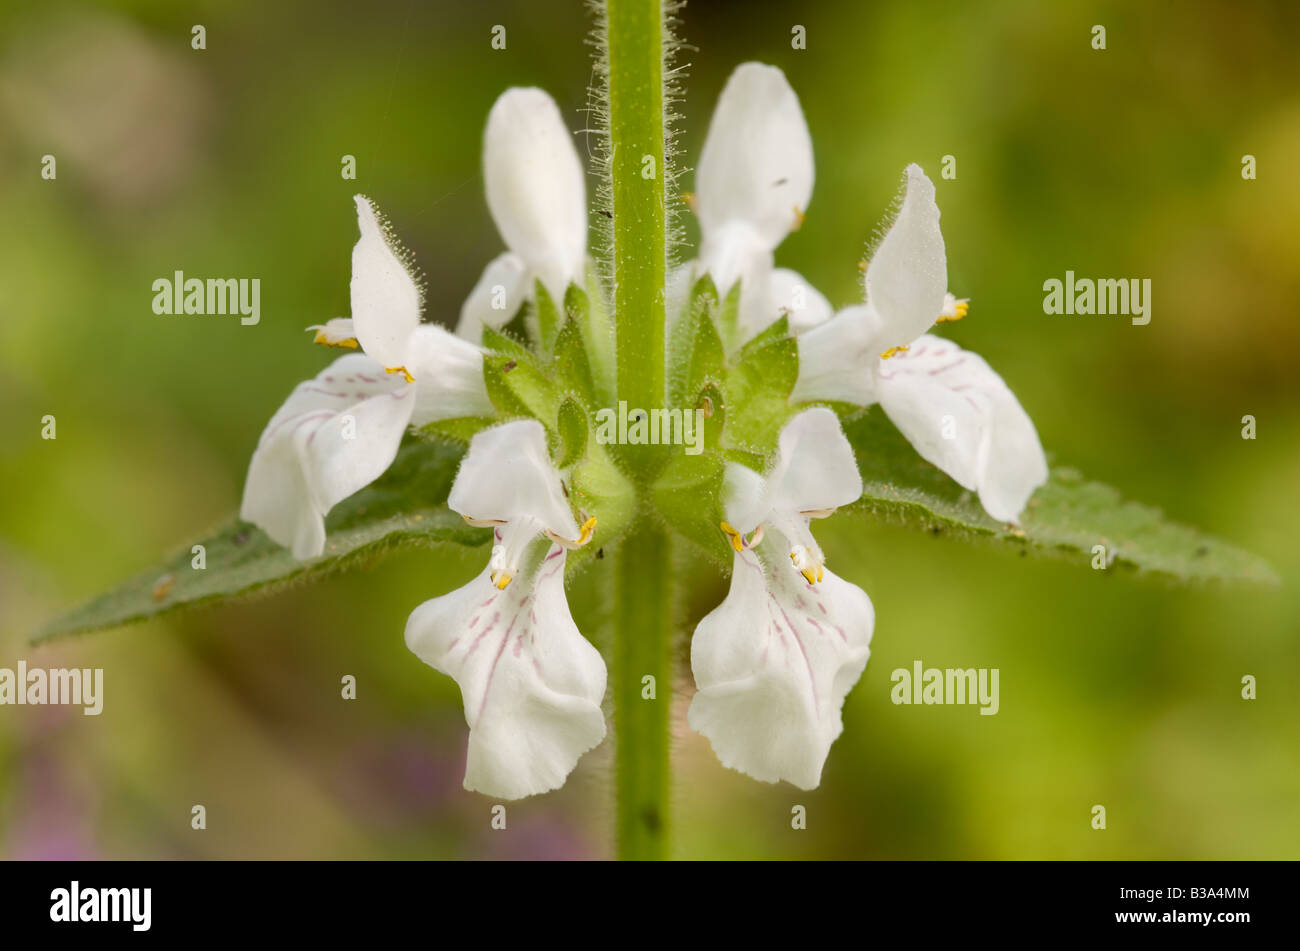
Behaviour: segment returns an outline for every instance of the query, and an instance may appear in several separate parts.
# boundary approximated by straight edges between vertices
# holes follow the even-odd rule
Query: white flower
[[[824,555],[809,531],[809,522],[859,498],[862,487],[851,449],[832,411],[815,407],[796,416],[781,432],[777,462],[765,478],[733,462],[727,468],[726,530],[735,550],[730,589],[723,603],[698,624],[692,641],[691,660],[697,688],[688,716],[691,727],[708,738],[722,764],[768,783],[784,779],[803,789],[816,788],[831,745],[842,731],[841,711],[845,697],[866,667],[875,614],[867,593],[824,568]],[[761,561],[754,549],[760,544],[765,556]]]
[[[536,420],[513,421],[481,432],[473,438],[450,495],[449,504],[472,524],[494,526],[494,554],[482,574],[462,588],[424,603],[410,615],[405,634],[408,648],[432,667],[455,678],[461,689],[466,720],[471,730],[464,787],[503,799],[519,799],[560,787],[583,754],[601,742],[606,732],[601,706],[607,673],[601,656],[576,628],[565,598],[563,575],[566,549],[587,543],[595,526],[592,518],[579,529],[564,497],[559,475],[549,461],[544,430]],[[533,542],[542,534],[553,542],[544,556]]]
[[[683,266],[675,276],[670,315],[675,316],[690,282],[706,271],[711,275],[720,295],[725,296],[737,280],[741,281],[740,326],[742,340],[753,336],[786,312],[794,329],[813,325],[829,317],[832,309],[826,299],[794,271],[774,268],[774,250],[801,222],[810,202],[814,179],[812,141],[797,97],[780,69],[751,61],[735,68],[717,103],[697,169],[694,202],[702,233],[700,258]]]
[[[457,332],[468,340],[479,342],[483,325],[501,327],[531,297],[535,280],[540,280],[558,304],[570,283],[583,281],[588,228],[584,172],[572,139],[552,98],[537,88],[511,88],[498,98],[488,117],[484,140],[484,176],[489,210],[509,250],[491,261],[462,307]]]
[[[394,460],[407,424],[421,425],[441,419],[492,413],[482,376],[481,349],[437,326],[420,322],[420,290],[390,243],[371,203],[361,195],[356,197],[360,237],[353,251],[351,291],[352,318],[338,318],[316,328],[316,342],[363,351],[342,356],[313,379],[298,385],[264,430],[251,460],[240,517],[263,528],[274,541],[291,547],[296,558],[307,559],[322,553],[325,539],[324,517],[335,504],[377,479]]]
[[[966,315],[967,302],[947,293],[946,257],[933,184],[917,165],[906,169],[906,193],[898,215],[865,270],[866,304],[850,307],[799,336],[799,378],[791,398],[797,401],[836,400],[867,406],[877,402],[922,456],[967,489],[977,491],[983,506],[993,518],[1016,523],[1034,490],[1049,476],[1044,453],[1031,420],[1001,378],[977,355],[924,332],[937,321],[954,320]]]

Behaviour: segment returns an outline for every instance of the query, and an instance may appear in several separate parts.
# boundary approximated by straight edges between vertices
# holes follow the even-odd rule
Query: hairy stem
[[[664,40],[661,0],[606,0],[608,106],[612,218],[612,242],[619,396],[631,407],[649,410],[664,404],[666,250],[667,246],[665,143]]]
[[[651,412],[665,403],[665,295],[668,240],[665,95],[665,30],[663,0],[605,0],[603,24],[608,132],[608,188],[611,231],[609,271],[613,279],[617,364],[617,396],[633,411]],[[624,542],[615,563],[613,689],[615,702],[617,815],[616,826],[618,856],[625,859],[659,859],[669,856],[668,821],[672,617],[670,539],[646,517],[639,520],[643,527]],[[664,457],[661,446],[620,446],[620,465],[637,481],[642,511],[649,509],[649,482]]]
[[[620,859],[660,859],[668,857],[669,746],[671,686],[670,540],[665,533],[653,528],[625,541],[617,557],[614,615],[615,629],[614,683],[617,744],[617,846]]]

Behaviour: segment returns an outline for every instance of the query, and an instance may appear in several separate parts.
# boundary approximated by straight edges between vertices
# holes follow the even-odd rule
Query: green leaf
[[[413,434],[407,436],[392,466],[379,480],[340,503],[329,513],[324,554],[309,562],[298,562],[289,550],[274,543],[261,530],[236,519],[212,535],[194,542],[205,547],[206,568],[194,569],[192,545],[187,545],[163,564],[86,603],[46,626],[36,637],[37,642],[76,632],[106,628],[158,616],[186,607],[277,589],[291,582],[336,572],[403,547],[448,542],[474,546],[488,541],[491,532],[468,526],[444,505],[463,452],[461,448]]]
[[[703,418],[702,436],[696,437],[701,439],[704,451],[723,450],[727,409],[724,394],[717,384],[711,382],[705,384],[697,393],[694,400],[688,403],[685,411],[689,412],[694,409],[700,410]]]
[[[583,456],[587,449],[589,430],[588,416],[580,403],[572,398],[566,398],[561,404],[558,412],[557,429],[561,452],[557,468],[566,469],[576,464]]]
[[[739,348],[742,342],[739,318],[739,307],[741,287],[741,283],[738,279],[733,285],[717,310],[715,315],[719,332],[728,353],[733,353]]]
[[[492,327],[484,325],[482,329],[481,343],[486,349],[520,359],[533,359],[532,351],[522,342],[510,335]]]
[[[637,512],[637,500],[634,487],[627,477],[615,464],[605,446],[589,438],[585,457],[572,471],[569,499],[582,520],[591,514],[599,513],[593,542],[569,553],[565,569],[570,575],[588,564],[604,546],[617,542],[632,524]]]
[[[570,316],[560,330],[555,347],[554,371],[558,384],[577,394],[588,406],[595,405],[595,385],[587,352],[583,339],[579,320]]]
[[[613,324],[605,302],[606,298],[595,267],[589,262],[587,268],[586,291],[572,284],[565,295],[565,308],[571,319],[577,319],[588,357],[598,402],[606,407],[614,404],[616,388],[617,365]]]
[[[780,343],[792,337],[789,332],[788,317],[783,315],[773,322],[744,344],[732,363],[741,363],[771,346]],[[793,388],[793,379],[789,384]]]
[[[725,373],[725,358],[722,344],[713,318],[718,304],[712,280],[707,275],[697,281],[685,310],[676,323],[670,344],[671,351],[669,387],[672,404],[685,407],[693,396],[709,383],[721,383]]]
[[[788,399],[798,377],[798,351],[795,339],[788,334],[787,320],[783,316],[742,349],[728,373],[724,389],[729,423],[725,432],[726,447],[764,455],[774,452],[780,431],[793,412]]]
[[[541,280],[534,280],[534,289],[533,308],[539,351],[544,355],[552,354],[561,323],[561,314],[554,300]]]
[[[497,420],[492,417],[458,417],[429,423],[419,428],[419,432],[431,437],[441,437],[465,445],[479,432],[495,424]]]
[[[678,454],[673,456],[657,477],[653,494],[655,506],[667,525],[695,544],[721,567],[729,567],[731,549],[720,527],[722,506],[721,495],[725,462],[718,453],[704,453],[699,455]]]
[[[529,354],[517,357],[497,353],[484,356],[484,377],[490,399],[503,415],[527,415],[536,418],[550,431],[554,431],[559,401],[554,385]]]
[[[507,382],[507,375],[515,369],[518,363],[517,359],[501,355],[486,354],[484,358],[483,366],[484,382],[490,400],[501,417],[524,417],[532,415],[527,406],[514,392]]]
[[[924,461],[877,407],[846,422],[845,432],[853,445],[864,483],[863,499],[847,510],[905,524],[942,535],[984,539],[1030,551],[1064,557],[1088,568],[1093,563],[1095,545],[1104,546],[1109,571],[1128,570],[1186,580],[1222,580],[1277,584],[1277,576],[1264,560],[1219,539],[1165,519],[1160,510],[1122,499],[1116,489],[1083,479],[1075,470],[1054,467],[1049,480],[1031,499],[1018,528],[995,521],[983,510],[975,493],[968,492],[935,467]]]

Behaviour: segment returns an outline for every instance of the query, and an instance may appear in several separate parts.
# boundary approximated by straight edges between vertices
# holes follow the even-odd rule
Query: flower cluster
[[[703,235],[701,259],[686,266],[692,276],[707,270],[722,292],[741,280],[741,333],[751,337],[784,314],[799,344],[799,378],[791,398],[795,402],[837,401],[863,407],[878,404],[922,456],[979,497],[988,514],[1004,522],[1017,522],[1031,494],[1048,478],[1045,458],[1034,426],[1002,379],[978,356],[928,332],[935,324],[964,318],[969,304],[948,293],[946,256],[934,186],[918,165],[905,169],[905,189],[898,214],[864,268],[864,302],[833,314],[830,303],[796,272],[773,268],[773,250],[803,220],[813,189],[812,143],[798,101],[780,69],[750,62],[734,71],[717,106],[700,160],[695,199]]]
[[[922,456],[978,495],[991,516],[1014,522],[1047,470],[1033,425],[1005,384],[979,357],[927,332],[933,324],[965,315],[967,304],[950,296],[934,186],[917,166],[909,166],[899,212],[865,268],[865,301],[838,311],[796,272],[775,267],[775,249],[803,221],[813,190],[812,143],[799,103],[779,69],[752,63],[737,68],[721,96],[700,158],[693,204],[703,233],[698,257],[677,269],[667,290],[669,322],[681,320],[691,292],[706,275],[721,296],[739,293],[727,348],[736,351],[784,317],[797,345],[798,375],[773,424],[775,451],[747,466],[731,455],[717,465],[720,531],[730,545],[732,573],[726,598],[695,627],[690,656],[697,689],[688,714],[691,728],[708,738],[722,763],[761,780],[814,788],[842,724],[840,709],[867,664],[875,614],[867,593],[828,570],[810,523],[858,500],[863,488],[852,449],[829,403],[881,407]],[[536,418],[527,402],[501,405],[488,386],[492,339],[522,309],[536,340],[541,299],[561,300],[588,279],[586,181],[573,141],[552,99],[537,89],[510,89],[491,109],[483,142],[487,203],[508,250],[489,263],[461,310],[455,334],[421,319],[423,296],[405,255],[369,199],[356,197],[360,235],[352,257],[351,315],[316,327],[316,342],[352,350],[296,389],[267,425],[251,461],[241,514],[304,560],[323,554],[328,511],[388,469],[408,428],[467,418],[478,420],[446,504],[469,523],[494,533],[490,561],[474,580],[415,609],[405,629],[409,650],[459,684],[470,731],[464,786],[507,800],[555,789],[605,734],[606,664],[574,623],[564,592],[567,554],[591,542],[601,511],[575,510],[573,458],[557,463],[554,419]],[[599,343],[586,340],[595,364]]]

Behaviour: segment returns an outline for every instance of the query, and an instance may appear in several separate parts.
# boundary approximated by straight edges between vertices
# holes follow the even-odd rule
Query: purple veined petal
[[[377,479],[393,461],[415,405],[415,387],[364,354],[348,354],[335,361],[313,379],[299,384],[269,422],[251,459],[240,514],[242,518],[259,526],[275,541],[292,549],[296,558],[307,559],[323,553],[325,538],[324,517],[335,504]]]
[[[464,787],[503,799],[517,799],[561,787],[583,754],[600,743],[606,732],[601,706],[607,674],[602,656],[580,634],[569,611],[563,588],[564,549],[555,544],[531,578],[516,578],[502,589],[495,584],[491,567],[461,589],[424,603],[411,614],[405,633],[407,646],[430,666],[453,677],[460,686],[470,736]]]

